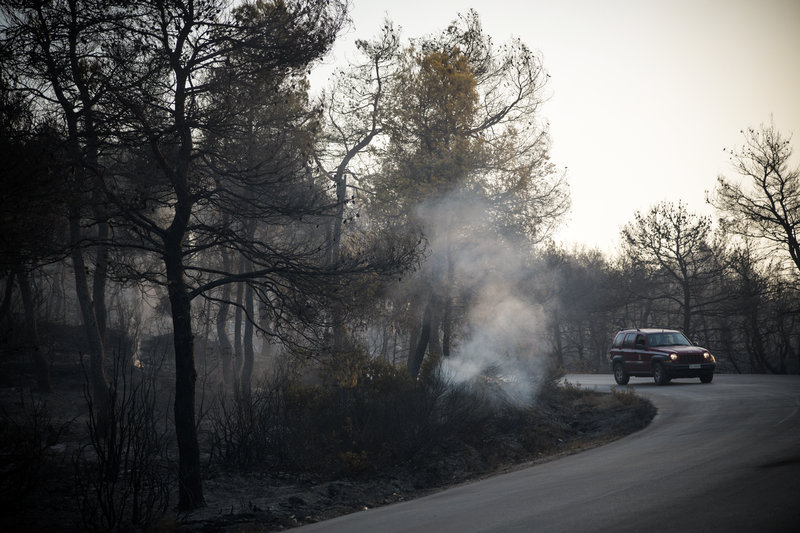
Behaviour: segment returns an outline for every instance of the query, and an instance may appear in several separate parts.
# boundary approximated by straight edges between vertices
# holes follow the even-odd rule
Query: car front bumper
[[[716,363],[683,364],[685,363],[669,363],[664,365],[664,367],[670,377],[670,378],[691,377],[697,377],[714,373],[716,367]]]

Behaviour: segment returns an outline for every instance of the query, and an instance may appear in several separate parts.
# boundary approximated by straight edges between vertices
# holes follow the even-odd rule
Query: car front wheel
[[[701,375],[700,378],[701,383],[711,383],[713,378],[713,374],[708,374],[706,375]]]
[[[625,370],[623,364],[618,362],[614,364],[613,369],[614,377],[617,384],[621,385],[625,385],[630,381],[630,377]]]
[[[670,379],[662,363],[656,363],[653,368],[653,374],[654,380],[657,385],[665,385],[669,383]]]

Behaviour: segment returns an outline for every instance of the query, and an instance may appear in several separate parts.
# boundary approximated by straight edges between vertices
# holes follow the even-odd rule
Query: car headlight
[[[674,353],[673,353],[669,355],[670,360],[673,361],[677,361],[678,357],[678,355]]]
[[[711,362],[715,362],[715,359],[713,355],[708,352],[704,352],[703,356],[705,361]]]

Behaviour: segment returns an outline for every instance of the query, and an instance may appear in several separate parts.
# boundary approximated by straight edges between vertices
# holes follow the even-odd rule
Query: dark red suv
[[[648,377],[652,376],[658,385],[666,385],[672,378],[681,378],[698,377],[702,383],[711,383],[716,365],[715,358],[706,349],[692,344],[681,332],[674,330],[650,328],[652,329],[631,329],[618,332],[613,341],[609,354],[610,363],[616,382],[621,385],[627,384],[632,376]]]

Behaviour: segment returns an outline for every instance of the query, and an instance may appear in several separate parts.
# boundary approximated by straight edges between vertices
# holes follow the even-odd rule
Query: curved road
[[[584,531],[800,531],[800,376],[716,375],[712,384],[703,385],[696,379],[675,380],[665,387],[654,386],[652,379],[634,378],[630,383],[638,393],[654,401],[659,413],[648,428],[607,445],[530,468],[463,485],[419,499],[370,510],[299,528],[303,532],[396,532],[419,531],[439,532]],[[566,378],[587,388],[606,390],[614,383],[611,375],[571,375]]]

